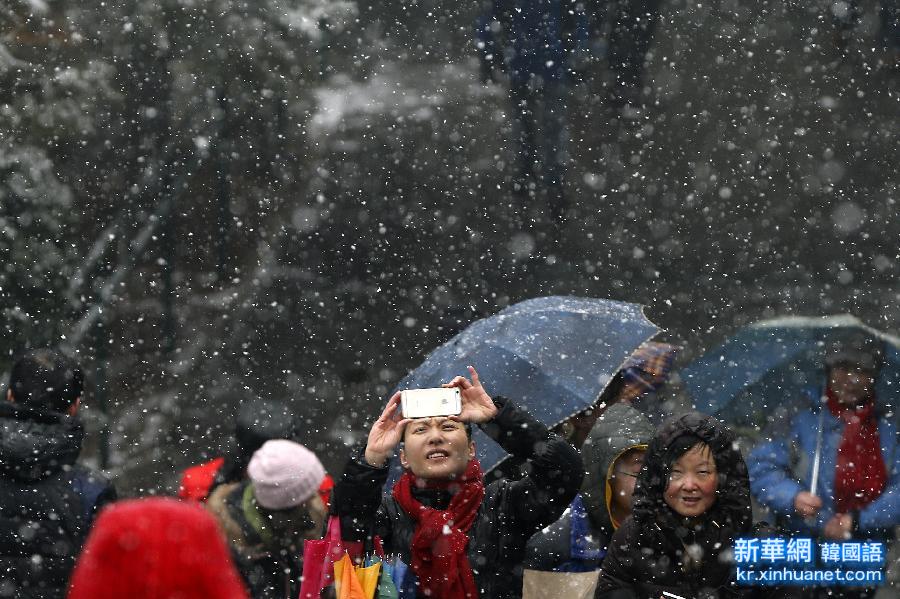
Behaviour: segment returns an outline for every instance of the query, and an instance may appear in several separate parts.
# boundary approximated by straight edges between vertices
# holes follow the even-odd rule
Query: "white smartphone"
[[[404,418],[420,418],[438,416],[446,416],[457,415],[461,413],[461,396],[458,388],[429,388],[425,389],[406,390],[401,392],[401,410]]]

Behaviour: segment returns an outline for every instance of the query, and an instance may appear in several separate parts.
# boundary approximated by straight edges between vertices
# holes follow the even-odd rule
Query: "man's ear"
[[[400,449],[399,453],[399,457],[401,465],[404,469],[408,469],[409,465],[406,458],[405,451],[404,449]]]
[[[7,393],[6,398],[8,402],[15,403],[15,399],[13,393],[11,389],[8,389]]]
[[[81,397],[79,396],[73,403],[69,408],[67,412],[71,416],[75,416],[80,406]]]
[[[468,451],[469,457],[469,459],[474,459],[476,456],[476,449],[475,442],[470,440],[469,445]]]

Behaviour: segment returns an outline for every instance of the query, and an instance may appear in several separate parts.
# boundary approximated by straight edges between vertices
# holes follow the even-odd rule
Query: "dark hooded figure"
[[[526,568],[548,571],[587,571],[599,569],[612,534],[630,514],[634,481],[641,468],[648,444],[654,433],[654,429],[646,417],[629,404],[614,404],[600,416],[582,447],[585,475],[580,493],[562,518],[532,537],[527,546]]]
[[[736,586],[732,561],[729,557],[735,537],[751,535],[752,520],[748,472],[731,431],[713,417],[694,412],[668,419],[658,430],[650,444],[635,488],[632,515],[616,530],[603,563],[596,598],[619,598],[658,599],[666,592],[694,599],[707,599],[742,596],[746,591]]]

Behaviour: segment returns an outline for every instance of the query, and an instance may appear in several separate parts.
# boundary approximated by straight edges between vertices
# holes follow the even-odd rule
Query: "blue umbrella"
[[[421,365],[404,378],[395,390],[436,387],[459,375],[467,375],[466,366],[474,365],[489,394],[508,396],[546,425],[553,426],[595,404],[607,384],[636,348],[653,337],[660,330],[645,317],[641,306],[610,300],[552,296],[527,300],[509,307],[495,315],[475,322],[451,340],[432,352]],[[481,465],[488,471],[507,455],[498,445],[476,429],[475,439]]]
[[[787,317],[757,322],[741,329],[722,345],[706,353],[681,371],[681,377],[698,410],[715,415],[747,436],[755,437],[768,427],[768,435],[777,434],[778,426],[786,426],[794,412],[810,407],[809,391],[820,391],[825,379],[824,361],[826,348],[832,335],[844,335],[850,330],[860,331],[884,343],[885,361],[876,384],[876,396],[883,409],[894,412],[900,397],[900,339],[872,328],[850,315],[820,317]]]

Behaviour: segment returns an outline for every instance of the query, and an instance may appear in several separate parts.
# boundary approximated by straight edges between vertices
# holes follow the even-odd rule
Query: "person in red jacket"
[[[167,498],[146,498],[119,502],[105,509],[100,515],[77,562],[68,592],[67,599],[169,599],[175,597],[182,599],[248,599],[248,595],[234,566],[225,540],[214,518],[201,507]]]
[[[297,440],[296,421],[288,405],[281,402],[259,399],[240,402],[235,421],[234,447],[225,456],[217,457],[207,462],[187,468],[182,475],[177,495],[183,499],[205,502],[217,486],[240,481],[246,478],[246,469],[252,455],[267,441],[277,439]],[[331,476],[326,474],[319,489],[319,496],[327,508],[334,482]]]

